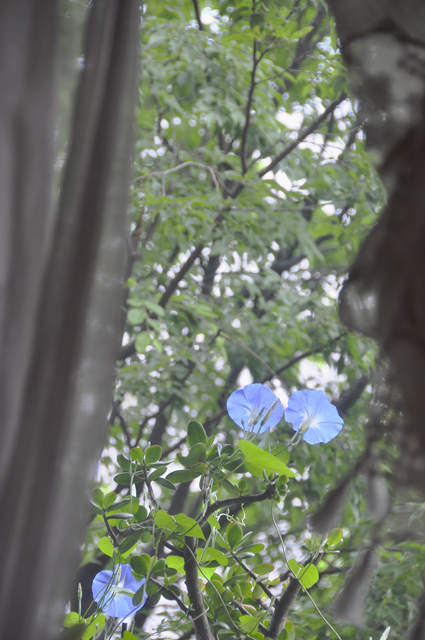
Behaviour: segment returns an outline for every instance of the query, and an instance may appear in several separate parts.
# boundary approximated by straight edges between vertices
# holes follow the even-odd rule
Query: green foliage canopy
[[[131,200],[128,278],[125,299],[126,320],[108,436],[99,471],[99,486],[93,497],[95,516],[87,532],[81,572],[94,561],[100,570],[109,563],[130,562],[135,573],[148,579],[135,601],[141,602],[146,589],[149,599],[126,638],[148,638],[154,626],[159,638],[191,637],[194,603],[185,591],[193,565],[201,579],[208,618],[218,638],[265,638],[275,603],[297,576],[301,587],[278,638],[336,638],[335,631],[347,640],[379,639],[389,625],[397,637],[411,621],[419,591],[420,543],[401,540],[379,546],[379,566],[366,607],[366,631],[332,618],[332,630],[325,619],[348,570],[367,544],[374,525],[366,511],[362,480],[356,480],[339,527],[321,539],[308,528],[307,519],[361,451],[371,389],[367,384],[376,355],[372,342],[348,333],[337,318],[337,293],[361,241],[383,204],[384,192],[366,157],[357,106],[351,97],[331,18],[319,1],[180,0],[172,5],[151,0],[144,7],[140,91]],[[295,480],[270,471],[254,473],[236,445],[240,434],[226,413],[226,400],[237,387],[251,381],[267,383],[284,401],[293,390],[319,387],[344,411],[345,428],[333,442],[312,447],[303,442],[288,456],[283,447],[291,439],[292,430],[283,422],[258,445],[282,465],[290,464]],[[96,618],[88,616],[83,639],[93,637]],[[71,613],[66,625],[81,624],[81,617]],[[423,517],[412,503],[412,517]],[[176,605],[164,607],[161,595]]]

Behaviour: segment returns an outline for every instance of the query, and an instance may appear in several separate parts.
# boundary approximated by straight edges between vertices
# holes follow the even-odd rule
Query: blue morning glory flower
[[[232,393],[227,402],[227,410],[230,417],[234,422],[246,432],[262,433],[274,426],[282,419],[283,413],[283,408],[279,399],[270,389],[259,383],[254,383],[246,386]]]
[[[92,591],[95,602],[100,603],[100,607],[103,612],[109,616],[122,619],[135,614],[145,603],[147,597],[146,595],[142,603],[137,606],[133,605],[132,599],[136,591],[144,584],[145,580],[143,579],[139,581],[134,578],[130,566],[126,564],[121,564],[116,566],[114,571],[108,570],[104,570],[98,573],[93,580]],[[128,593],[121,593],[123,589]]]
[[[309,444],[326,443],[336,437],[342,428],[343,424],[343,420],[338,413],[336,407],[332,405],[321,390],[301,390],[293,393],[289,399],[288,406],[285,410],[285,420],[292,424],[293,429],[303,435],[303,439]]]

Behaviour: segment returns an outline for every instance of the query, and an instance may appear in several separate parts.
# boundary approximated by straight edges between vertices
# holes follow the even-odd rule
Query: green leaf
[[[279,452],[272,454],[285,464],[287,464],[289,460],[290,456],[289,450],[287,449],[282,449],[284,450],[278,451]]]
[[[107,511],[113,504],[114,504],[117,497],[117,494],[113,492],[111,492],[107,494],[104,499],[104,506]]]
[[[169,481],[173,483],[181,483],[191,481],[202,474],[198,471],[188,469],[182,470],[174,471],[167,475],[166,478]]]
[[[71,612],[66,614],[64,618],[63,625],[66,628],[68,628],[85,621],[84,618],[80,617],[78,613],[74,612]]]
[[[190,448],[188,455],[186,458],[186,464],[189,466],[194,466],[198,463],[204,461],[206,457],[206,450],[207,452],[206,444],[201,443],[197,443]]]
[[[316,584],[319,579],[319,574],[317,568],[312,564],[302,566],[297,563],[295,559],[288,560],[289,567],[304,588],[307,589]]]
[[[243,547],[239,550],[241,554],[242,553],[250,553],[257,554],[264,550],[264,545],[260,543],[255,543],[257,544],[252,544],[245,547]]]
[[[214,514],[213,514],[209,516],[208,521],[208,522],[212,528],[213,527],[219,530],[220,528],[220,524],[218,520]]]
[[[136,515],[135,513],[135,518],[134,518],[137,523],[143,522],[147,517],[148,513],[146,509],[142,504],[138,509]]]
[[[188,424],[187,441],[189,447],[193,447],[195,445],[199,443],[207,445],[207,436],[205,431],[201,423],[197,421],[192,421]]]
[[[128,631],[124,631],[123,635],[122,636],[122,640],[139,640],[139,638],[132,633]]]
[[[114,477],[114,481],[118,484],[125,485],[130,485],[132,482],[132,477],[130,474],[126,473],[121,473],[123,474],[119,474]]]
[[[166,563],[164,559],[160,559],[154,563],[152,567],[150,572],[152,576],[157,575],[161,575],[166,567]]]
[[[96,630],[100,630],[105,626],[106,620],[106,616],[102,614],[97,615],[92,617],[87,620],[87,622],[91,621],[81,636],[81,640],[90,640],[93,636]]]
[[[98,488],[93,489],[92,498],[93,503],[102,509],[103,509],[104,505],[104,497],[103,492]]]
[[[131,501],[130,498],[127,498],[121,501],[112,503],[105,511],[109,514],[117,512],[123,509],[129,505]],[[136,497],[134,500],[137,501]]]
[[[252,633],[258,626],[261,620],[257,618],[249,615],[244,614],[239,617],[239,621],[243,629],[249,633]]]
[[[287,620],[285,624],[285,629],[287,632],[288,636],[288,640],[295,640],[295,629],[294,624],[290,621]]]
[[[231,548],[234,549],[241,541],[243,537],[243,532],[240,526],[236,523],[232,523],[227,527],[226,534],[226,538]]]
[[[197,522],[192,518],[184,514],[178,514],[174,516],[174,518],[178,525],[179,532],[184,535],[188,537],[192,537],[199,538],[205,541],[205,538],[201,528]]]
[[[217,562],[220,566],[228,566],[228,559],[222,552],[217,549],[210,547],[205,547],[203,557],[203,562],[209,561],[213,561]]]
[[[157,527],[164,529],[168,529],[174,531],[176,527],[176,523],[173,519],[167,512],[163,510],[159,510],[155,516],[155,522]]]
[[[99,550],[106,555],[110,557],[113,557],[114,547],[109,537],[105,536],[99,540],[98,545]]]
[[[258,576],[270,574],[274,569],[274,565],[273,565],[269,563],[261,563],[263,564],[256,565],[253,570]]]
[[[220,482],[221,486],[232,496],[234,497],[238,497],[240,495],[239,494],[235,486],[230,482],[226,479],[222,479]]]
[[[162,478],[158,478],[154,480],[153,481],[167,489],[176,490],[176,489],[175,485],[166,479]]]
[[[160,460],[162,454],[162,450],[160,446],[158,445],[155,445],[148,447],[145,452],[145,461],[147,465],[153,464],[154,463]]]
[[[131,559],[130,563],[133,570],[139,575],[143,577],[146,577],[150,564],[150,560],[149,563],[147,559],[144,555],[142,556],[135,556]]]
[[[130,450],[130,457],[141,465],[145,464],[144,463],[144,456],[143,452],[140,448],[136,447]]]
[[[146,582],[144,582],[144,583],[136,592],[133,597],[132,601],[135,606],[138,606],[144,600],[146,592]]]
[[[160,317],[164,317],[165,315],[165,311],[163,307],[156,303],[148,300],[144,300],[143,303],[144,306]]]
[[[133,534],[125,538],[121,544],[120,545],[119,550],[122,556],[126,556],[136,545],[140,539],[140,532],[141,534],[140,530],[139,532]]]
[[[144,354],[146,349],[151,343],[151,341],[150,332],[146,331],[141,331],[137,336],[135,342],[135,348],[138,353],[143,354]]]
[[[327,539],[327,543],[328,547],[333,547],[338,545],[343,539],[343,533],[342,529],[338,528],[334,528],[329,534]]]
[[[129,310],[127,317],[127,319],[129,323],[135,326],[137,325],[141,325],[146,318],[148,314],[143,310],[134,308]]]
[[[177,556],[173,555],[168,555],[166,558],[166,565],[171,568],[175,569],[178,573],[184,574],[184,558],[182,557]]]
[[[149,481],[151,482],[162,476],[167,470],[167,468],[166,466],[162,467],[163,466],[156,468],[149,476]]]
[[[117,461],[120,467],[125,471],[129,471],[130,467],[130,461],[121,453],[120,452],[117,456]]]
[[[290,477],[295,477],[295,473],[293,472],[278,458],[260,448],[253,443],[245,440],[240,440],[238,444],[239,448],[242,452],[245,458],[245,466],[250,473],[256,477],[263,478],[263,470],[269,475],[272,473],[276,473]]]

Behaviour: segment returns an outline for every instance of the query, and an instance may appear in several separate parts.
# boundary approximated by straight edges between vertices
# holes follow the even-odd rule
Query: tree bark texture
[[[360,112],[365,125],[368,145],[388,192],[388,204],[361,248],[340,296],[340,316],[348,327],[375,338],[380,345],[383,355],[388,356],[397,382],[403,396],[405,422],[401,445],[400,480],[424,489],[425,483],[425,294],[425,4],[420,0],[328,0],[335,16],[343,54],[352,75],[354,89],[360,99]]]
[[[140,18],[136,0],[93,0],[88,15],[84,50],[68,146],[68,154],[56,213],[52,206],[58,47],[57,0],[7,0],[0,4],[0,263],[0,404],[2,413],[0,463],[0,506],[3,524],[0,530],[2,554],[0,577],[0,638],[46,640],[56,637],[67,599],[71,575],[78,563],[79,545],[83,538],[95,468],[102,446],[119,341],[125,245],[124,232],[132,142]]]

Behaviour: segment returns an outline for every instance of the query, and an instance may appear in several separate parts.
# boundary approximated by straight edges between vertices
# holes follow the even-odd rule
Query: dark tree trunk
[[[93,0],[87,22],[84,59],[81,70],[57,215],[52,215],[55,118],[58,20],[58,3],[53,0],[7,0],[0,5],[0,235],[2,246],[0,252],[0,398],[2,414],[0,489],[2,567],[0,573],[0,638],[46,640],[57,636],[73,571],[78,563],[79,545],[83,538],[91,487],[103,439],[119,340],[121,285],[124,263],[124,231],[130,164],[138,58],[139,10],[136,0]]]

